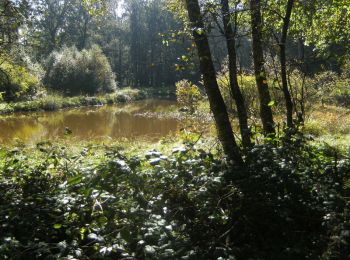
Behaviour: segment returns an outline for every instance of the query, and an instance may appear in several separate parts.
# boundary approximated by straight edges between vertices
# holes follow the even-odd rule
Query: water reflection
[[[43,112],[27,114],[17,114],[10,116],[0,118],[0,143],[6,144],[10,144],[16,139],[28,144],[35,143],[43,140],[63,138],[66,126],[72,131],[72,136],[80,140],[125,139],[123,138],[131,139],[144,138],[155,141],[177,130],[178,126],[177,120],[173,119],[146,118],[139,115],[141,113],[163,111],[171,106],[175,106],[175,103],[171,101],[149,100],[123,105],[109,106],[68,110],[64,110],[55,112]]]

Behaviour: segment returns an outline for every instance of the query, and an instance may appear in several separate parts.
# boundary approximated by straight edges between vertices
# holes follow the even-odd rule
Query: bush
[[[47,69],[44,80],[45,85],[54,90],[62,92],[69,95],[85,94],[108,93],[116,90],[116,85],[115,76],[106,57],[98,46],[94,45],[91,49],[78,51],[76,47],[65,47],[60,51],[55,51],[47,58],[46,65]]]
[[[192,114],[196,111],[198,104],[198,103],[201,98],[201,94],[198,87],[196,85],[191,82],[187,80],[181,80],[176,83],[176,91],[177,101]]]
[[[235,259],[348,259],[350,240],[350,205],[348,200],[350,193],[350,162],[347,155],[339,153],[327,146],[312,147],[302,135],[294,135],[290,143],[279,146],[268,144],[255,146],[247,155],[245,169],[229,167],[223,159],[212,153],[190,146],[177,148],[167,157],[153,149],[143,156],[125,156],[116,148],[107,149],[104,153],[98,153],[95,146],[89,146],[80,151],[73,153],[64,147],[43,143],[37,145],[38,151],[17,149],[11,150],[0,149],[0,187],[3,192],[0,198],[0,220],[2,225],[0,235],[0,254],[5,259],[39,259]]]
[[[238,76],[238,83],[245,101],[246,107],[249,108],[250,115],[258,115],[259,111],[259,100],[257,91],[256,86],[255,75],[243,74]],[[229,74],[227,70],[223,69],[218,76],[218,84],[226,105],[230,113],[231,112],[236,112],[236,107],[235,102],[232,96],[230,88]]]
[[[24,65],[19,65],[9,60],[6,60],[0,64],[0,100],[2,99],[6,101],[16,101],[24,98],[30,95],[34,95],[40,85],[40,77],[37,72],[30,69]]]
[[[318,99],[322,101],[322,103],[336,104],[342,106],[350,106],[350,89],[349,91],[350,83],[350,79],[348,75],[347,71],[345,71],[339,75],[337,73],[330,71],[326,71],[315,75],[311,82],[313,86],[313,88],[317,91],[317,95]]]

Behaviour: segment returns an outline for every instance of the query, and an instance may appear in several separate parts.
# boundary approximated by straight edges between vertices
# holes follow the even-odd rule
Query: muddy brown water
[[[148,113],[161,112],[170,109],[176,109],[176,103],[173,101],[159,100],[146,100],[128,104],[97,107],[89,107],[51,112],[21,113],[0,117],[0,143],[8,145],[17,142],[21,142],[27,144],[34,144],[42,141],[53,140],[64,138],[69,138],[79,140],[134,140],[141,139],[151,141],[156,141],[177,131],[180,124],[176,119],[168,118],[146,117],[141,114]],[[67,135],[68,131],[72,133]]]

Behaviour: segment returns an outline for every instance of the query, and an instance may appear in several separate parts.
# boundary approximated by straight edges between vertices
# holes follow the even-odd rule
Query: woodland
[[[267,259],[350,259],[350,0],[0,0],[0,259]]]

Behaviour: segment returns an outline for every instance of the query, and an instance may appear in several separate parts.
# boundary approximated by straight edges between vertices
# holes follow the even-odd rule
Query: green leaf
[[[60,229],[62,226],[62,224],[58,223],[57,223],[53,225],[53,228],[56,229]]]
[[[269,102],[268,105],[270,107],[271,107],[275,106],[276,102],[273,100]]]
[[[98,218],[98,223],[101,225],[105,225],[108,221],[108,219],[104,216],[102,216]]]
[[[81,240],[83,240],[85,237],[85,232],[87,231],[86,228],[82,227],[82,229],[81,227],[79,231]]]
[[[78,175],[80,176],[77,176],[73,177],[68,180],[68,185],[75,185],[81,183],[82,179],[82,176]]]

